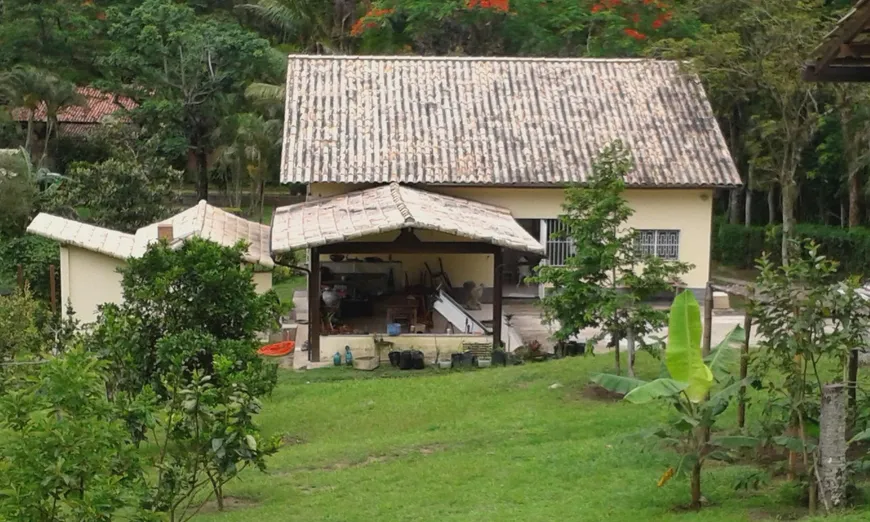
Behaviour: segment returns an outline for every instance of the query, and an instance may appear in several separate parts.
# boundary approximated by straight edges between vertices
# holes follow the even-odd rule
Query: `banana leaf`
[[[605,373],[601,373],[593,376],[590,380],[610,392],[625,395],[634,389],[646,383],[648,381]]]
[[[644,404],[660,398],[672,397],[687,389],[690,384],[670,379],[656,379],[656,380],[646,383],[633,389],[625,396],[624,400],[636,404]]]
[[[692,293],[688,291],[684,291],[676,297],[670,309],[668,339],[666,351],[666,365],[673,380],[687,384],[686,394],[693,403],[701,402],[712,385],[713,377],[711,370],[705,365],[701,355],[700,346],[702,329],[700,315],[700,307]]]
[[[739,358],[739,349],[742,345],[745,339],[745,331],[743,327],[738,325],[729,332],[726,336],[711,352],[704,360],[718,382],[725,379],[729,376],[728,369],[734,365]]]

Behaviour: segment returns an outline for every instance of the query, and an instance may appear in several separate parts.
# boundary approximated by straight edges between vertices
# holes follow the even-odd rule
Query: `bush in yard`
[[[781,227],[748,226],[729,224],[717,219],[715,227],[712,253],[713,259],[725,265],[741,268],[753,268],[760,257],[767,251],[772,262],[779,263],[781,255],[775,251],[777,243],[781,243]],[[870,276],[870,229],[863,227],[846,228],[822,225],[800,224],[795,226],[795,237],[800,240],[810,240],[817,244],[820,253],[839,262],[837,269],[840,273]]]
[[[789,450],[789,476],[797,479],[800,471],[809,487],[810,508],[815,509],[816,491],[817,442],[812,436],[818,423],[823,384],[847,381],[850,357],[853,351],[866,346],[866,336],[870,326],[870,310],[865,299],[858,293],[861,283],[858,277],[843,279],[839,276],[837,263],[820,253],[820,247],[811,241],[792,242],[793,255],[789,265],[777,266],[767,254],[758,262],[761,273],[755,287],[756,295],[763,296],[751,303],[750,309],[760,337],[759,348],[753,356],[753,372],[758,375],[768,395],[762,416],[762,426],[770,441]],[[825,371],[824,361],[835,362],[834,371]],[[802,471],[797,467],[797,458],[802,460]]]
[[[684,263],[666,261],[654,256],[644,255],[638,248],[638,232],[625,226],[625,222],[634,212],[622,195],[625,189],[625,176],[634,168],[629,152],[618,140],[604,149],[596,159],[592,173],[585,185],[568,188],[561,218],[566,230],[565,236],[580,247],[565,262],[564,266],[538,266],[533,282],[553,285],[542,301],[546,321],[559,321],[560,327],[555,336],[563,342],[586,328],[599,327],[602,334],[588,341],[593,343],[609,334],[615,349],[617,373],[620,369],[618,339],[629,338],[628,374],[633,376],[633,351],[635,338],[642,343],[645,336],[666,324],[667,314],[649,305],[649,299],[673,289],[679,277],[691,268]]]
[[[258,296],[253,282],[251,268],[244,264],[243,256],[246,246],[224,247],[203,239],[191,238],[175,249],[163,242],[151,246],[143,257],[131,260],[121,271],[124,302],[119,305],[105,305],[88,341],[89,347],[109,361],[111,374],[110,389],[137,392],[150,385],[162,395],[164,391],[164,376],[175,369],[179,349],[184,349],[182,364],[190,376],[195,370],[205,375],[212,375],[216,357],[230,357],[236,371],[251,378],[247,387],[258,395],[270,392],[276,380],[276,366],[257,356],[257,335],[275,324],[281,306],[273,292]],[[185,335],[189,343],[169,343],[166,339]]]
[[[667,376],[650,382],[608,374],[599,374],[591,380],[611,392],[625,394],[624,400],[638,405],[657,400],[669,402],[674,407],[675,415],[671,423],[654,432],[654,438],[676,448],[680,455],[679,465],[668,469],[659,481],[662,486],[676,473],[684,472],[691,477],[691,508],[701,508],[701,472],[703,463],[708,459],[728,460],[728,449],[757,445],[758,441],[750,437],[710,437],[710,432],[720,414],[726,410],[729,403],[744,383],[736,381],[724,371],[724,361],[733,352],[732,348],[743,341],[744,333],[740,326],[732,330],[705,361],[701,353],[701,331],[700,307],[692,294],[686,291],[676,297],[670,309],[668,337],[665,353]],[[717,380],[721,387],[716,393],[708,394]]]
[[[34,296],[47,301],[50,295],[50,265],[56,265],[56,286],[59,296],[60,282],[59,255],[58,242],[45,238],[28,234],[20,236],[7,238],[0,237],[0,274],[5,274],[14,283],[17,276],[17,265],[22,265],[25,279],[29,284]]]
[[[274,453],[279,448],[279,437],[263,441],[252,417],[260,411],[260,403],[234,368],[234,359],[226,357],[216,357],[215,367],[209,376],[197,370],[187,373],[185,352],[191,340],[182,338],[167,339],[167,343],[178,344],[178,349],[174,350],[177,371],[165,376],[166,398],[163,414],[157,420],[161,428],[149,430],[155,446],[161,449],[153,461],[158,474],[145,505],[155,512],[166,512],[172,521],[183,521],[193,516],[210,496],[204,496],[203,491],[210,489],[220,510],[224,507],[224,485],[250,465],[265,472],[265,457]]]
[[[101,365],[94,357],[81,351],[74,351],[61,358],[51,360],[39,369],[35,378],[24,377],[10,381],[10,388],[0,398],[0,489],[0,518],[11,521],[47,521],[114,520],[122,513],[129,516],[137,512],[145,487],[140,460],[135,448],[129,442],[129,434],[123,422],[119,421],[114,406],[107,401]]]

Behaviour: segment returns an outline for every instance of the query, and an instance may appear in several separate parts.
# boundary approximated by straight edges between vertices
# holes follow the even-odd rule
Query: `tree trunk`
[[[691,476],[691,502],[690,507],[694,509],[701,509],[701,462],[699,461],[693,465]]]
[[[861,224],[860,195],[860,176],[857,168],[850,171],[848,180],[849,188],[849,226],[850,228],[859,226]]]
[[[743,189],[734,188],[730,190],[729,197],[729,224],[740,224],[743,212],[741,212],[741,201]]]
[[[782,264],[788,266],[790,254],[792,247],[790,242],[794,236],[796,189],[794,179],[783,179],[781,184],[782,198]],[[789,176],[793,178],[793,171],[790,171]]]
[[[615,369],[617,375],[621,375],[620,347],[620,343],[621,339],[617,335],[613,334],[611,340],[614,349],[615,363]]]
[[[25,149],[30,157],[32,158],[32,153],[31,148],[33,132],[33,126],[34,122],[33,117],[33,112],[32,108],[29,112],[28,117],[26,133]]]
[[[771,185],[767,193],[768,217],[768,224],[772,225],[777,223],[776,189],[775,185]]]
[[[635,377],[634,369],[635,345],[634,333],[632,329],[628,329],[627,336],[627,372],[629,377]]]
[[[264,216],[264,204],[265,194],[264,196],[265,181],[261,175],[259,182],[259,188],[258,186],[259,194],[259,222],[263,224]]]
[[[49,149],[50,139],[53,127],[53,118],[47,117],[46,131],[43,154],[40,163],[41,165],[48,157],[49,153]]]
[[[209,175],[206,152],[202,146],[197,146],[195,149],[196,167],[196,183],[197,199],[208,201],[209,189]]]
[[[824,386],[822,392],[820,423],[819,452],[819,475],[822,498],[826,509],[841,507],[846,502],[847,473],[846,444],[846,386],[841,383]]]
[[[752,212],[753,194],[751,189],[747,188],[744,200],[744,225],[748,227],[751,226],[752,218]]]
[[[747,180],[744,188],[745,192],[744,199],[744,226],[751,226],[752,214],[753,191],[752,187],[754,186],[754,168],[750,162],[747,173]]]

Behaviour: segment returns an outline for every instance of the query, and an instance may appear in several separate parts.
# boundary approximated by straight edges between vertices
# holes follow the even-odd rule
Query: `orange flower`
[[[634,29],[630,28],[623,29],[625,34],[639,41],[646,39],[647,37],[646,35]]]

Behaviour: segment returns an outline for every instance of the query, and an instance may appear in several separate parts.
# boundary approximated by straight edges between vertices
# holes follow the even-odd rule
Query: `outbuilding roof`
[[[28,227],[28,232],[53,239],[63,243],[94,251],[119,259],[143,256],[149,244],[156,242],[158,225],[170,223],[173,227],[173,243],[178,244],[190,237],[199,237],[213,241],[224,246],[232,246],[243,240],[250,244],[244,256],[245,261],[269,268],[274,266],[269,247],[270,227],[246,220],[201,201],[197,205],[165,220],[138,229],[135,234],[129,234],[44,213],[37,215]]]
[[[627,179],[628,185],[650,187],[711,187],[740,185],[740,178],[698,77],[681,71],[679,62],[641,59],[581,59],[358,56],[319,56],[297,55],[289,57],[286,91],[286,116],[282,163],[282,182],[299,182],[469,184],[535,186],[562,185],[585,181],[600,150],[617,138],[629,145],[637,166]]]
[[[87,101],[84,106],[73,105],[62,108],[57,115],[58,122],[64,124],[99,124],[104,117],[123,110],[132,110],[139,105],[130,98],[101,91],[92,87],[81,86],[76,88],[77,92]],[[46,106],[42,102],[33,113],[33,120],[43,122],[47,119]],[[17,108],[12,111],[13,118],[17,121],[28,121],[30,110],[23,108]]]
[[[272,250],[277,253],[338,243],[384,232],[397,231],[407,228],[432,230],[512,249],[543,254],[545,248],[516,222],[509,211],[504,208],[416,189],[394,183],[280,208],[274,212],[272,226]]]
[[[45,213],[40,213],[33,220],[27,228],[27,232],[59,241],[66,244],[101,253],[114,258],[125,259],[132,256],[135,239],[134,235],[84,223]]]
[[[174,243],[194,236],[213,241],[224,246],[232,246],[242,240],[249,243],[248,250],[244,257],[245,261],[268,267],[274,266],[269,247],[270,235],[270,227],[240,217],[208,204],[205,200],[201,200],[197,205],[160,222],[138,229],[135,234],[136,241],[133,253],[134,257],[142,256],[150,243],[158,241],[158,226],[169,224],[173,226]]]

